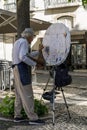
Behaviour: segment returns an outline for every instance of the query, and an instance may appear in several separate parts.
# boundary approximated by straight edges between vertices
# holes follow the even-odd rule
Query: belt
[[[13,68],[18,64],[13,64],[12,67]]]

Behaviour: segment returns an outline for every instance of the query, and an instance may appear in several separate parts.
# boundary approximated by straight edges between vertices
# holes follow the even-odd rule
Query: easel
[[[52,75],[53,80],[53,84],[52,95],[52,102],[51,100],[52,105],[53,119],[53,125],[55,125],[55,87],[56,89],[55,82],[55,78],[56,70],[56,66],[53,66],[51,72],[52,70],[53,75],[52,73],[53,77]],[[67,111],[68,119],[72,118],[71,117],[70,114],[66,100],[64,93],[64,91],[62,87],[61,87],[57,90],[59,90],[63,93],[62,94],[65,104]],[[43,95],[44,94],[45,90],[46,90],[51,77],[50,73],[45,87],[43,91]],[[42,99],[43,96],[40,98]]]

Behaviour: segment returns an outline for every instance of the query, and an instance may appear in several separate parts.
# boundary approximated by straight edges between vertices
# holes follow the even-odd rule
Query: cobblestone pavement
[[[45,116],[43,119],[45,120],[46,124],[44,125],[35,126],[33,125],[28,125],[28,123],[23,123],[19,124],[8,121],[0,121],[0,130],[33,130],[31,129],[36,130],[70,130],[87,130],[87,76],[83,76],[79,75],[75,76],[72,75],[72,80],[73,78],[72,84],[64,88],[64,92],[69,108],[69,110],[71,117],[70,121],[68,118],[67,112],[63,98],[61,92],[59,93],[61,94],[56,95],[55,104],[55,124],[53,127],[52,122],[53,117],[52,112],[52,104],[45,100],[44,101],[48,107],[50,112],[49,115]],[[38,75],[38,79],[42,84],[43,85],[39,84],[39,86],[34,86],[34,93],[37,98],[41,99],[41,98],[43,91],[44,85],[43,87],[44,82],[46,85],[47,77],[45,76],[43,76],[44,79],[40,79],[41,77],[39,76]],[[53,87],[50,84],[49,87],[48,86],[47,91]],[[5,126],[7,127],[4,127]]]

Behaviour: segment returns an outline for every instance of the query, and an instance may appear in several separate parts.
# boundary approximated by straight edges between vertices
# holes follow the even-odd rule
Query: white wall
[[[34,0],[35,2],[35,7],[38,9],[43,9],[44,7],[44,0]]]
[[[4,3],[4,0],[0,0],[0,9],[1,9],[5,8],[3,7]]]
[[[87,10],[82,6],[76,10],[75,14],[76,16],[75,27],[80,30],[87,30]]]
[[[3,44],[4,43],[0,42],[0,59],[4,59],[5,58],[4,54],[4,50],[3,52],[4,48]]]
[[[2,42],[0,42],[0,59],[6,59],[4,60],[12,61],[12,50],[13,44],[9,43],[11,44],[5,44]]]

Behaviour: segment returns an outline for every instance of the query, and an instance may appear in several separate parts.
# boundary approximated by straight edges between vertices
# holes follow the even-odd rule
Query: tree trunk
[[[21,35],[21,33],[25,28],[30,27],[30,16],[29,12],[30,6],[30,0],[16,0],[17,6],[17,37],[18,39]]]
[[[87,30],[85,33],[85,37],[86,47],[86,70],[87,68]]]
[[[17,38],[20,38],[21,36],[22,31],[26,28],[30,27],[30,0],[16,0],[17,8]],[[29,71],[31,74],[31,68],[29,65]]]

